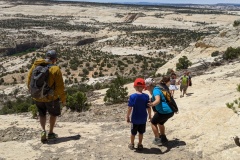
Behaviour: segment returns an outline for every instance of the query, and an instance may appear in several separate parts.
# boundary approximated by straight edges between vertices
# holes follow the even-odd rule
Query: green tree
[[[66,107],[71,109],[71,110],[80,112],[88,110],[90,105],[87,102],[87,97],[85,93],[79,91],[71,95],[68,94],[67,97],[67,102]]]
[[[240,54],[240,47],[236,48],[228,47],[226,51],[224,53],[222,57],[224,58],[222,59],[229,60],[230,60],[238,58]]]
[[[102,86],[101,83],[97,82],[94,86],[94,89],[98,90],[101,89]]]
[[[235,20],[233,26],[236,27],[240,25],[240,20]]]
[[[127,87],[124,87],[124,79],[119,76],[117,78],[113,80],[112,84],[111,84],[109,89],[108,89],[104,98],[104,101],[110,103],[114,103],[112,104],[124,102],[127,100],[128,91],[127,93]]]
[[[188,69],[188,67],[192,65],[192,61],[191,63],[186,56],[184,56],[178,59],[178,63],[176,63],[176,69],[179,70],[184,69]]]
[[[219,51],[214,51],[213,53],[212,51],[211,57],[214,57],[219,55]]]

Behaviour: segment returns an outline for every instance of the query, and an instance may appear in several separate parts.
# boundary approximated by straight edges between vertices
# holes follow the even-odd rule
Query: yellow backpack
[[[171,94],[167,88],[162,86],[163,85],[158,85],[165,98],[165,101],[163,98],[163,102],[164,101],[167,103],[174,113],[178,113],[179,111],[178,107],[175,101],[171,95]]]

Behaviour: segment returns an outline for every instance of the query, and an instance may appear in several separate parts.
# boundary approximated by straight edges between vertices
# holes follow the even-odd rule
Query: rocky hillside
[[[153,135],[149,122],[147,125],[147,131],[144,137],[144,149],[141,151],[132,151],[127,148],[127,144],[129,143],[130,125],[125,122],[126,108],[127,104],[105,106],[100,98],[94,102],[91,110],[83,113],[74,113],[64,110],[62,115],[58,120],[55,130],[59,135],[60,138],[47,144],[41,144],[39,140],[40,127],[37,121],[31,118],[30,114],[0,116],[2,124],[0,128],[1,142],[0,157],[4,159],[106,159],[206,159],[228,159],[235,160],[239,159],[239,147],[235,145],[233,138],[237,135],[239,136],[239,125],[240,121],[239,116],[225,106],[226,102],[230,102],[239,97],[239,92],[236,91],[236,87],[239,83],[240,73],[239,59],[230,63],[224,64],[217,67],[207,67],[193,73],[193,86],[189,87],[187,97],[179,98],[179,90],[175,94],[175,99],[179,106],[180,112],[166,123],[166,131],[169,141],[168,146],[156,146],[152,144]],[[190,57],[193,62],[196,62],[193,67],[202,64],[197,62],[203,59],[206,62],[211,61],[210,53],[216,50],[223,51],[227,47],[239,44],[238,35],[230,33],[239,33],[237,28],[225,30],[226,36],[207,37],[200,42],[216,47],[208,48],[197,48],[194,44],[184,50],[181,54]],[[134,93],[132,83],[128,85],[129,93]],[[166,65],[169,65],[178,59],[176,56],[172,61],[169,61]],[[164,72],[167,66],[164,66],[158,70]],[[100,90],[99,92],[103,94],[105,90]],[[224,44],[220,44],[220,38]],[[226,39],[229,38],[229,43]],[[201,73],[199,75],[194,73]]]
[[[192,43],[190,46],[185,49],[173,59],[167,63],[156,72],[159,73],[166,73],[167,69],[172,67],[177,63],[179,58],[183,56],[187,56],[188,58],[193,64],[190,68],[194,68],[200,66],[201,66],[206,69],[208,69],[208,67],[212,67],[210,63],[221,61],[221,57],[224,52],[228,47],[232,47],[235,48],[239,47],[240,41],[240,28],[238,27],[233,27],[230,23],[226,28],[221,30],[218,35],[211,35],[206,37],[202,40],[197,41],[196,43]],[[218,52],[220,53],[218,57],[212,57],[211,54],[216,51],[220,51]]]

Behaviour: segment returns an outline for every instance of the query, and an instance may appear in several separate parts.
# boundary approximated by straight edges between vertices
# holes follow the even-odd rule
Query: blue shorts
[[[131,133],[132,135],[136,135],[137,133],[138,131],[140,135],[141,134],[145,133],[146,129],[146,123],[144,124],[133,124],[132,122],[131,127]]]

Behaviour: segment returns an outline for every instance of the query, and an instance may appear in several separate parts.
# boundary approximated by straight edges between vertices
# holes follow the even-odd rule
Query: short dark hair
[[[163,76],[161,80],[160,79],[160,83],[165,84],[169,82],[170,81],[170,77],[168,76]]]

